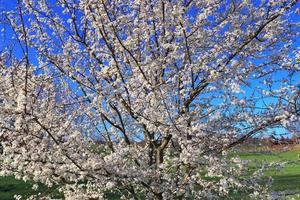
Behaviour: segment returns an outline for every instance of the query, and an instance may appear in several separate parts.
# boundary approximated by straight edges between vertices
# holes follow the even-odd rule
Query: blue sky
[[[0,23],[0,30],[4,30],[0,32],[0,52],[4,51],[4,49],[8,44],[12,44],[14,45],[13,50],[14,56],[18,58],[22,58],[22,50],[21,52],[20,47],[17,43],[13,37],[14,33],[13,32],[8,25],[6,25],[2,23]],[[16,11],[16,0],[0,0],[0,12],[3,11],[11,10]],[[288,73],[285,71],[279,71],[273,75],[273,78],[279,80],[287,76]],[[196,17],[197,13],[197,8],[193,7],[192,6],[190,10],[188,13],[189,16],[191,21]],[[31,49],[29,53],[30,55],[31,63],[36,64],[37,64],[36,53],[35,51]],[[277,128],[275,129],[270,130],[271,132],[275,131],[278,135],[286,133],[288,131],[282,128]],[[257,80],[256,80],[251,83],[255,87],[265,87]],[[244,86],[243,87],[244,91],[245,89],[246,94],[250,94],[253,90],[253,87],[251,88]],[[300,47],[300,38],[298,37],[293,45],[295,47]],[[296,22],[300,22],[300,19],[296,16],[291,16],[290,20]],[[267,100],[265,100],[269,103],[273,103],[274,99],[270,98]],[[296,82],[300,81],[300,78],[296,78],[295,82]],[[258,103],[258,106],[263,104],[262,100],[261,102]],[[298,9],[299,8],[299,4],[297,4]],[[52,0],[49,2],[53,2]],[[0,19],[3,17],[2,15]]]

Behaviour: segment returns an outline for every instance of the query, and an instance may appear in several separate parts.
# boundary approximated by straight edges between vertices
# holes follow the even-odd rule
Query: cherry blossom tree
[[[268,1],[228,0],[61,0],[55,2],[43,0],[18,0],[16,8],[1,14],[14,36],[15,49],[7,48],[0,53],[0,133],[3,152],[1,156],[1,174],[44,183],[49,186],[57,185],[67,199],[108,199],[110,194],[120,195],[125,199],[215,199],[221,197],[230,197],[238,194],[256,198],[269,198],[268,185],[260,185],[259,178],[264,175],[262,170],[256,171],[250,178],[245,163],[237,157],[227,156],[230,149],[251,137],[269,129],[288,126],[299,121],[300,112],[299,99],[300,55],[297,40],[299,33],[299,6],[296,0],[272,0]]]

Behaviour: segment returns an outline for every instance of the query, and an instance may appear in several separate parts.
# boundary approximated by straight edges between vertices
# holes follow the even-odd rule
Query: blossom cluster
[[[8,23],[14,31],[23,53],[21,60],[9,50],[0,54],[0,139],[3,152],[0,157],[0,175],[13,175],[17,178],[44,183],[49,187],[56,185],[67,199],[107,199],[109,194],[118,195],[124,199],[186,199],[215,199],[239,193],[254,198],[269,198],[268,186],[261,186],[259,180],[263,175],[263,170],[254,173],[252,178],[241,178],[247,171],[247,162],[227,155],[230,150],[254,135],[278,126],[293,129],[300,120],[299,63],[299,49],[294,44],[297,34],[297,23],[290,19],[299,13],[296,0],[259,2],[244,0],[238,1],[200,0],[180,1],[154,0],[150,1],[130,0],[87,0],[73,1],[69,0],[51,1],[24,0],[19,2],[16,10],[5,13]]]

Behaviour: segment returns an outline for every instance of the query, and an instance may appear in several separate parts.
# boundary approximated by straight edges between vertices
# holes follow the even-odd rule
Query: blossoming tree
[[[246,168],[240,159],[226,156],[227,152],[233,147],[244,142],[248,138],[274,127],[283,126],[287,128],[298,120],[300,115],[299,96],[299,68],[300,55],[296,40],[299,33],[298,20],[299,8],[296,0],[257,1],[243,0],[89,0],[60,0],[56,2],[43,0],[18,0],[16,9],[2,14],[15,37],[18,53],[8,48],[1,53],[0,64],[0,132],[3,151],[1,158],[1,175],[12,175],[25,180],[32,179],[50,186],[56,184],[67,199],[93,199],[108,198],[111,193],[120,195],[124,198],[143,199],[212,199],[240,194],[256,198],[268,198],[267,188],[257,184],[262,171],[255,172],[251,178],[242,178]]]

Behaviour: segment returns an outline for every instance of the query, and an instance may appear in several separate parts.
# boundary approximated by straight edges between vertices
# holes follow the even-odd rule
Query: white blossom
[[[10,38],[23,48],[16,54],[7,46],[0,55],[0,138],[3,153],[0,157],[0,174],[14,176],[19,179],[36,181],[50,187],[55,185],[67,200],[104,199],[108,193],[118,193],[125,199],[133,199],[140,195],[146,199],[207,199],[230,198],[231,192],[242,190],[247,196],[262,200],[268,196],[268,186],[259,185],[265,169],[261,169],[248,176],[246,168],[249,163],[237,157],[231,159],[231,148],[253,135],[278,125],[292,131],[299,120],[299,51],[293,43],[297,35],[296,25],[291,18],[295,13],[296,1],[272,1],[259,4],[250,0],[232,1],[206,0],[186,1],[167,1],[163,0],[145,1],[120,0],[108,1],[87,0],[50,2],[45,1],[24,0],[18,3],[17,11],[9,11],[4,14],[11,31],[3,30],[5,34],[15,33]],[[42,193],[29,198],[44,199]],[[39,189],[36,183],[32,189]]]

